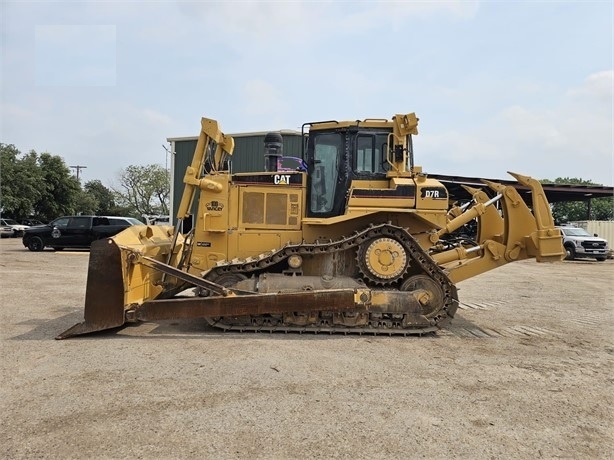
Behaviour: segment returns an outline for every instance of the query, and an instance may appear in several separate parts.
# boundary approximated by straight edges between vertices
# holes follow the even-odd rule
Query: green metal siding
[[[180,204],[184,188],[183,179],[186,169],[191,163],[195,148],[198,140],[184,140],[175,142],[174,151],[174,166],[172,182],[173,192],[172,215],[171,217],[174,225],[176,222],[176,214]],[[194,206],[191,212],[194,212],[196,208]]]
[[[264,139],[265,135],[259,135],[235,137],[235,148],[234,153],[231,159],[231,169],[233,173],[246,172],[257,172],[264,171]],[[300,135],[293,135],[285,134],[283,137],[283,155],[301,157],[301,139]]]

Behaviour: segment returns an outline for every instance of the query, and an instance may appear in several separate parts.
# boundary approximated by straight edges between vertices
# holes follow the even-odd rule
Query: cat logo
[[[279,185],[288,185],[290,182],[290,175],[284,175],[276,174],[274,177],[274,184]]]

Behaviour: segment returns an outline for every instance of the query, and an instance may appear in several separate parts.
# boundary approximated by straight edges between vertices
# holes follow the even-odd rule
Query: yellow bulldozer
[[[213,327],[235,331],[282,331],[405,335],[434,332],[454,316],[458,306],[456,283],[511,262],[534,257],[539,262],[559,261],[565,256],[560,231],[555,228],[548,201],[538,180],[510,172],[518,182],[531,190],[531,202],[527,205],[515,187],[484,180],[486,190],[466,187],[470,200],[453,202],[445,186],[414,164],[412,137],[417,134],[418,118],[413,112],[384,119],[315,122],[303,124],[303,153],[295,168],[281,168],[282,141],[274,132],[265,139],[264,172],[232,173],[229,166],[234,147],[234,139],[222,133],[216,120],[203,118],[195,153],[183,179],[185,185],[175,226],[133,226],[111,238],[95,242],[91,247],[83,321],[59,335],[58,339],[119,327],[132,322],[204,317]],[[458,236],[459,230],[471,223],[477,228],[474,237]],[[181,234],[182,221],[193,216],[191,231]]]

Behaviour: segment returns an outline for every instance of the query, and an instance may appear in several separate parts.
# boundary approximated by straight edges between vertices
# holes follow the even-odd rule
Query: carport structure
[[[547,198],[550,203],[579,201],[587,201],[587,212],[590,216],[591,206],[591,200],[595,198],[610,198],[614,196],[614,187],[598,185],[560,184],[542,184],[545,193]],[[484,187],[484,183],[481,178],[472,177],[429,174],[429,176],[442,182],[448,190],[451,199],[455,201],[461,201],[471,199],[470,195],[461,185],[467,185],[476,188]],[[528,205],[531,201],[531,193],[529,188],[513,180],[489,179],[488,180],[506,185],[513,185]]]

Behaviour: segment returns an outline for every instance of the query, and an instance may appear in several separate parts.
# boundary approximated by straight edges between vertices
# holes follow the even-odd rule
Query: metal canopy
[[[614,187],[597,185],[559,184],[541,184],[550,203],[560,202],[583,201],[588,201],[594,198],[614,197]],[[431,174],[428,174],[429,177],[439,180],[446,186],[450,195],[453,200],[462,200],[471,198],[469,194],[462,188],[462,185],[468,185],[472,187],[481,188],[486,187],[480,178]],[[511,185],[516,188],[525,201],[530,201],[530,189],[513,180],[489,179],[488,180],[507,185]]]

